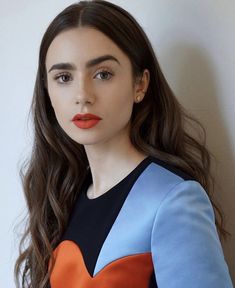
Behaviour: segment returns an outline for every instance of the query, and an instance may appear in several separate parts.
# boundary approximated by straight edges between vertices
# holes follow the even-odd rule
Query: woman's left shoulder
[[[141,174],[137,180],[136,187],[144,191],[145,200],[149,202],[157,209],[158,207],[164,199],[170,196],[174,196],[177,197],[186,193],[188,197],[201,197],[208,201],[209,199],[206,192],[200,183],[192,177],[183,171],[163,161],[156,158],[151,157],[151,160],[148,165]],[[141,190],[141,195],[143,192]]]

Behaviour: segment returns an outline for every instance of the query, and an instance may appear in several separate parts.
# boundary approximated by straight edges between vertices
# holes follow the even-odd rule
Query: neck
[[[92,176],[92,185],[88,188],[89,192],[89,198],[96,198],[104,193],[119,182],[133,170],[141,161],[147,157],[147,155],[143,153],[138,151],[130,142],[127,138],[118,139],[120,140],[114,142],[116,143],[109,146],[108,142],[106,145],[88,145],[84,147],[86,151]]]

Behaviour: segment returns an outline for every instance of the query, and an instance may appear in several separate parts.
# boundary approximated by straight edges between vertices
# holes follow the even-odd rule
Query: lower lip
[[[92,119],[88,120],[76,120],[72,122],[78,127],[82,129],[88,129],[96,125],[101,120],[99,119]]]

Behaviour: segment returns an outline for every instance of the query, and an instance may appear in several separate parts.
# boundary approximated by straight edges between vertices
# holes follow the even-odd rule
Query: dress
[[[76,200],[68,222],[68,226],[59,243],[53,252],[56,257],[56,262],[50,278],[51,288],[197,288],[229,288],[233,287],[223,252],[216,229],[213,209],[210,201],[204,189],[199,183],[182,171],[152,156],[148,156],[122,180],[101,196],[91,199],[86,196],[87,189],[92,182],[91,172],[89,173]]]

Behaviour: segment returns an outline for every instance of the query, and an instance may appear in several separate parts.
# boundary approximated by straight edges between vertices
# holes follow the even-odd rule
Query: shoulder
[[[208,197],[206,192],[198,181],[183,171],[163,161],[153,157],[151,157],[149,163],[140,175],[136,183],[137,187],[144,188],[144,193],[145,199],[153,208],[157,209],[160,205],[162,201],[171,195],[175,195],[187,193],[187,191],[192,194],[195,194],[199,196]]]
[[[159,173],[164,174],[172,179],[172,180],[175,179],[181,178],[183,180],[195,180],[195,178],[191,176],[179,168],[176,167],[171,164],[159,159],[155,157],[150,156],[149,158],[150,158],[151,167],[155,173]]]
[[[201,184],[192,177],[179,169],[156,158],[152,158],[138,179],[136,187],[138,188],[141,200],[145,207],[152,211],[154,221],[153,225],[155,226],[163,220],[163,224],[167,219],[172,219],[167,222],[172,224],[171,229],[175,224],[174,219],[180,215],[192,220],[201,217],[202,223],[206,218],[213,223],[215,222],[215,216],[212,204],[207,193]]]

